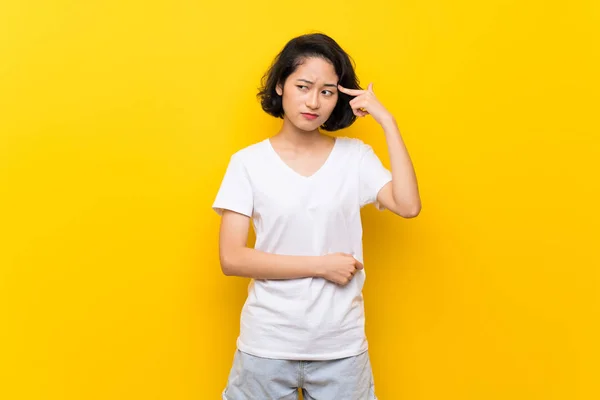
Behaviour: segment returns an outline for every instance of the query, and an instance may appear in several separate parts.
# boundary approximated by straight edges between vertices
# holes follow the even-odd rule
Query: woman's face
[[[306,59],[286,80],[283,89],[278,84],[276,91],[281,96],[285,117],[298,128],[307,131],[313,131],[327,121],[336,105],[338,98],[338,91],[337,87],[338,77],[332,64],[322,58],[312,57]],[[316,119],[305,114],[315,114]]]

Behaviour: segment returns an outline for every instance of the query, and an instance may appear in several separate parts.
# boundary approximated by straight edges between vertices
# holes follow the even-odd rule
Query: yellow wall
[[[576,0],[560,4],[544,1],[371,1],[287,2],[99,1],[1,1],[0,11],[0,399],[89,400],[218,399],[231,364],[247,280],[223,276],[218,265],[218,216],[210,209],[231,152],[275,133],[281,123],[262,112],[254,96],[261,75],[286,41],[302,33],[321,30],[335,38],[355,59],[362,85],[374,82],[375,93],[396,117],[416,167],[424,206],[420,217],[408,221],[370,207],[364,210],[367,326],[377,392],[381,399],[440,400],[567,400],[600,398],[598,378],[600,304],[598,267],[599,189],[599,109],[600,7],[597,2]],[[341,134],[363,138],[389,166],[384,136],[373,119],[362,119]]]

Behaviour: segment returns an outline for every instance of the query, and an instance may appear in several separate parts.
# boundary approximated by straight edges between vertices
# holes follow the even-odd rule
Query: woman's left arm
[[[391,114],[380,123],[385,133],[391,165],[392,181],[386,184],[379,192],[377,198],[378,202],[383,206],[396,214],[406,218],[412,218],[417,216],[420,212],[421,208],[421,204],[416,175],[409,154],[401,136],[396,122]]]
[[[398,215],[407,218],[414,218],[420,213],[421,203],[415,171],[407,149],[404,143],[395,119],[391,113],[379,102],[373,91],[373,84],[370,83],[367,90],[348,89],[338,85],[340,91],[355,97],[349,103],[355,115],[359,117],[370,115],[382,126],[386,137],[391,165],[392,181],[386,184],[378,193],[377,200],[381,205]]]

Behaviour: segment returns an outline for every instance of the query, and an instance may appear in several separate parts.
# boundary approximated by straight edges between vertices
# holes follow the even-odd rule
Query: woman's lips
[[[302,115],[306,118],[310,120],[313,120],[317,118],[319,116],[317,115],[316,115],[308,113],[302,113]]]

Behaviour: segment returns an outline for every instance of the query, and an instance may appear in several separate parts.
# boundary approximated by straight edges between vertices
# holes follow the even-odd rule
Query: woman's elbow
[[[417,217],[419,215],[420,211],[421,210],[416,210],[418,211],[414,211],[407,213],[406,212],[403,216],[402,214],[403,217],[408,219]]]
[[[235,264],[232,259],[234,258],[229,254],[223,254],[223,252],[220,256],[220,263],[221,269],[224,275],[229,276],[234,276]]]
[[[413,218],[417,217],[420,213],[421,209],[421,204],[419,203],[417,204],[406,208],[399,212],[399,215],[405,218]]]

